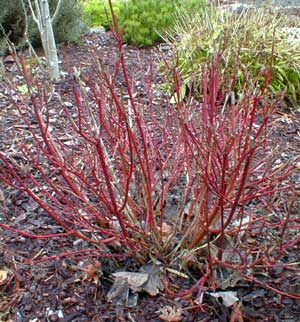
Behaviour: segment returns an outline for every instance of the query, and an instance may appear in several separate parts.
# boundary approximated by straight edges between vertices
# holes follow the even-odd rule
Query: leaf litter
[[[131,307],[137,305],[138,295],[137,293],[144,292],[152,296],[157,296],[161,290],[162,292],[164,288],[160,276],[160,266],[153,264],[146,264],[140,268],[140,272],[132,272],[122,271],[111,274],[115,278],[113,284],[108,293],[107,296],[108,301],[118,305],[130,306]]]

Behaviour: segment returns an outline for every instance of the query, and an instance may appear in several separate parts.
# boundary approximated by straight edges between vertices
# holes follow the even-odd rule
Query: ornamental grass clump
[[[163,95],[159,99],[153,94],[151,68],[142,80],[147,96],[140,95],[127,71],[122,40],[115,20],[114,34],[118,47],[114,72],[109,72],[99,57],[95,57],[94,72],[96,78],[85,84],[79,79],[73,82],[73,97],[65,100],[54,87],[35,75],[31,75],[22,56],[20,68],[29,92],[20,94],[12,82],[3,85],[11,95],[11,108],[19,116],[14,120],[13,135],[6,151],[0,152],[0,185],[28,196],[40,209],[30,227],[20,225],[9,216],[3,216],[0,227],[29,238],[70,239],[90,246],[55,254],[52,258],[67,256],[129,257],[142,264],[153,260],[160,262],[165,278],[166,291],[171,295],[202,294],[204,285],[212,289],[225,286],[233,272],[238,272],[239,279],[255,280],[254,270],[266,270],[277,265],[289,266],[280,262],[286,251],[298,243],[299,217],[292,209],[285,211],[282,205],[292,194],[294,188],[285,181],[288,175],[297,170],[297,159],[278,163],[278,157],[272,153],[272,141],[268,140],[269,121],[273,114],[273,107],[266,104],[258,107],[270,76],[270,70],[260,91],[253,94],[246,85],[239,101],[232,99],[226,109],[221,108],[225,98],[217,76],[221,71],[221,55],[212,60],[202,74],[202,102],[197,102],[191,97],[174,105]],[[186,276],[189,272],[195,284],[190,290],[179,294],[172,286],[176,281],[175,276]],[[173,69],[174,86],[179,96],[181,84],[179,73]],[[39,227],[37,221],[44,216],[49,217],[50,223],[47,227]],[[50,259],[41,253],[33,255],[31,263]],[[121,74],[124,82],[121,88],[117,80]],[[295,294],[283,294],[295,298],[300,298]]]
[[[254,8],[244,9],[239,12],[234,10],[230,7],[223,7],[211,6],[192,14],[183,10],[178,11],[174,29],[165,35],[164,39],[170,44],[173,49],[175,65],[179,61],[180,75],[184,81],[182,91],[185,91],[192,81],[193,92],[197,96],[202,92],[197,93],[201,84],[201,80],[203,68],[208,61],[219,52],[223,53],[220,69],[222,75],[236,75],[235,90],[237,96],[247,80],[250,85],[262,86],[264,80],[263,76],[258,83],[253,80],[272,63],[272,74],[268,84],[266,94],[273,97],[283,92],[294,108],[299,103],[300,83],[300,40],[291,31],[300,27],[300,21],[290,23],[288,16],[281,15],[267,8]],[[170,79],[169,89],[174,90],[171,77]],[[238,55],[238,62],[235,60]]]

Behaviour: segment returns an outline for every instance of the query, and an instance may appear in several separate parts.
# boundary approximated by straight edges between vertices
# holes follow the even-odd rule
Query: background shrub
[[[86,30],[86,26],[82,21],[83,11],[83,7],[79,0],[64,0],[58,16],[54,24],[54,30],[57,43],[58,42],[75,42],[75,43],[79,42],[82,35]],[[57,0],[50,0],[51,5],[51,9],[54,10]]]
[[[64,0],[60,9],[60,11],[54,23],[54,30],[56,41],[61,42],[66,41],[71,42],[75,42],[79,41],[81,35],[84,30],[84,25],[81,21],[82,11],[82,6],[78,0]],[[0,24],[4,27],[5,33],[9,35],[9,39],[18,46],[23,46],[23,38],[25,26],[25,21],[24,14],[20,0],[12,0],[10,1],[0,0],[0,6],[1,10],[0,15]],[[40,46],[41,44],[38,29],[30,14],[28,14],[28,35],[30,40],[34,46]],[[0,31],[0,51],[3,53],[6,49],[3,33],[4,32]],[[50,9],[53,13],[54,11],[58,0],[49,0]]]
[[[184,81],[182,92],[186,90],[188,84],[192,81],[194,92],[200,85],[201,70],[207,62],[221,50],[222,56],[222,75],[225,76],[233,73],[233,69],[237,68],[236,92],[241,91],[246,77],[254,82],[256,77],[272,63],[273,71],[268,87],[270,94],[286,93],[286,97],[295,105],[300,97],[300,40],[290,35],[291,26],[287,17],[271,11],[265,8],[248,9],[238,13],[230,9],[211,7],[193,14],[182,10],[178,12],[174,28],[165,38],[171,45],[175,54],[174,61],[179,62],[180,73]],[[239,62],[237,65],[235,58],[239,54]]]
[[[164,30],[173,26],[174,22],[174,14],[176,10],[176,7],[183,8],[189,12],[197,10],[204,7],[206,5],[206,1],[202,0],[188,0],[184,1],[174,0],[167,0],[163,1],[159,0],[131,0],[121,3],[119,13],[119,21],[121,25],[124,25],[125,29],[124,39],[126,42],[144,46],[148,46],[163,39],[159,34]]]
[[[8,34],[11,41],[16,42],[22,38],[24,30],[24,15],[20,0],[14,0],[10,1],[0,0],[0,24],[4,29],[7,35]],[[0,30],[0,42],[2,50],[4,50],[5,45],[2,28]]]
[[[93,27],[99,26],[103,26],[107,30],[112,23],[112,20],[109,5],[107,0],[88,0],[83,2],[83,19],[86,24]],[[120,1],[113,1],[113,7],[115,15],[118,17],[120,13]]]

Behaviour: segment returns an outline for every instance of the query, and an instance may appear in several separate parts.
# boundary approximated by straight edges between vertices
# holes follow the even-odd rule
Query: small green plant
[[[104,0],[85,0],[87,1],[83,1],[83,19],[89,26],[93,27],[102,26],[107,30],[112,23],[112,20],[108,1]],[[121,1],[113,1],[113,6],[114,12],[117,17],[119,16],[120,9],[120,5]]]
[[[184,7],[188,12],[193,12],[201,8],[206,5],[206,1],[202,0],[197,1],[195,0],[186,1],[170,0],[163,1],[157,0],[131,0],[121,3],[120,10],[120,24],[124,25],[125,29],[124,39],[126,42],[136,44],[142,46],[148,46],[153,44],[162,40],[160,33],[165,30],[173,26],[174,22],[174,14],[177,7],[182,8]]]
[[[171,45],[175,54],[174,59],[179,65],[181,76],[184,80],[183,91],[192,84],[195,94],[199,90],[201,73],[205,64],[218,52],[222,52],[222,61],[221,76],[226,77],[237,71],[237,81],[235,87],[236,94],[240,92],[247,76],[247,81],[254,83],[257,76],[272,65],[272,73],[268,88],[267,95],[274,95],[283,92],[289,100],[295,105],[300,97],[300,40],[291,33],[291,29],[297,28],[289,28],[288,17],[279,15],[266,8],[247,9],[238,13],[231,9],[221,9],[214,6],[192,15],[184,10],[178,11],[174,29],[163,38]],[[235,62],[238,54],[239,62]],[[262,85],[263,79],[258,84]]]

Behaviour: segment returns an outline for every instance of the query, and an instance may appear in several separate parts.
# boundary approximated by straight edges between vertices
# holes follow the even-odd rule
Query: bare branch
[[[53,24],[54,20],[57,18],[59,10],[60,10],[61,6],[63,1],[61,0],[59,0],[56,7],[55,11],[51,19],[51,23]]]
[[[29,7],[32,15],[33,19],[38,26],[39,26],[39,22],[36,16],[30,0],[28,0]],[[35,4],[36,6],[36,3]]]

